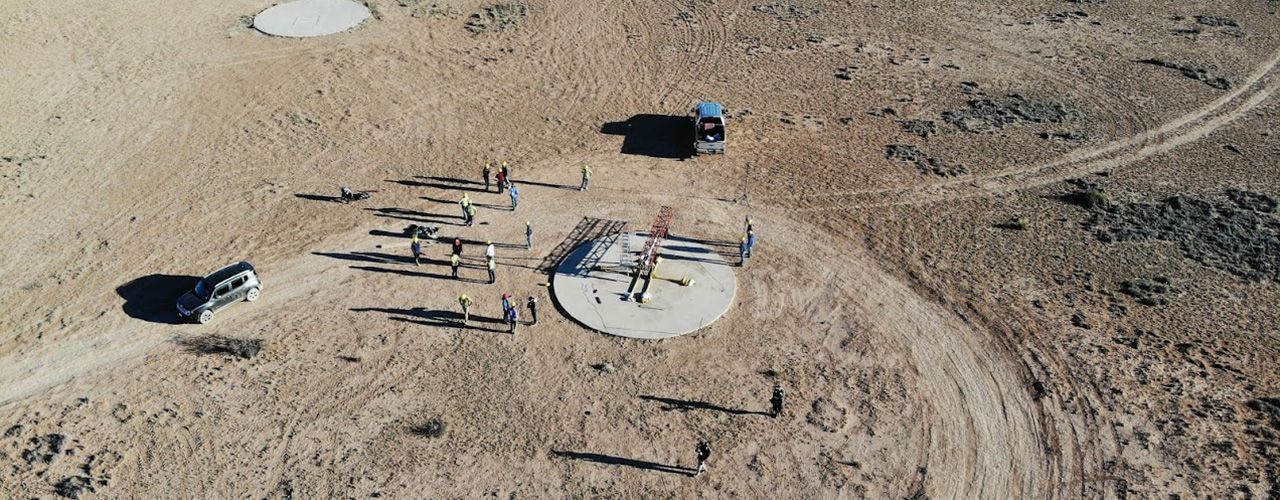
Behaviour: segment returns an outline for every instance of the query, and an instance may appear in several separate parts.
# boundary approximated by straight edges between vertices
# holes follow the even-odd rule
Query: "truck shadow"
[[[625,121],[604,123],[601,128],[601,133],[609,135],[620,135],[624,137],[621,153],[659,158],[683,159],[691,157],[693,150],[693,118],[688,116],[637,114]]]
[[[176,310],[176,302],[180,295],[192,290],[200,278],[195,276],[186,276],[153,274],[134,279],[117,287],[116,292],[125,301],[121,309],[130,317],[150,322],[166,324],[177,324],[183,323]]]

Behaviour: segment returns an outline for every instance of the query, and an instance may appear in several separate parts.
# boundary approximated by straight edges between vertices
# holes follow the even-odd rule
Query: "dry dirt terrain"
[[[351,31],[312,39],[269,38],[247,25],[271,1],[185,2],[7,0],[0,7],[0,294],[0,498],[584,498],[1280,498],[1280,153],[1280,3],[1269,1],[1040,0],[1016,2],[908,2],[789,0],[580,1],[371,0],[375,16]],[[663,205],[678,210],[671,233],[735,252],[748,215],[761,239],[726,316],[693,334],[662,341],[633,341],[592,332],[559,313],[547,292],[548,268],[586,220],[609,219],[643,231]],[[261,300],[225,309],[208,326],[179,323],[172,303],[197,277],[242,258],[256,265],[265,283]],[[730,114],[726,155],[688,158],[689,110],[698,100],[721,100]],[[440,225],[442,237],[467,239],[462,281],[448,278],[448,244],[429,244],[423,266],[413,265],[402,229],[410,223]],[[540,297],[542,321],[512,337],[496,321],[500,293]],[[477,184],[484,161],[510,161],[523,198],[517,212]],[[481,241],[498,242],[498,283],[482,283]],[[453,317],[461,292],[474,296],[479,320],[464,328]],[[379,191],[356,205],[332,201],[342,185]],[[456,201],[467,192],[479,207],[478,225],[464,227]],[[692,477],[697,440],[712,444],[708,473]],[[775,381],[789,392],[780,418],[765,415]],[[595,169],[590,191],[576,190],[582,165]],[[536,229],[533,249],[522,248],[526,220]],[[258,352],[231,348],[256,340]]]

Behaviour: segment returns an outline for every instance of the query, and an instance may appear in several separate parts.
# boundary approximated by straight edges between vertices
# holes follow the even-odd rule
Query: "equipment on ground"
[[[346,203],[364,200],[371,198],[371,193],[379,192],[377,190],[359,191],[354,191],[346,187],[342,187],[340,190],[340,196],[338,201],[342,203]]]
[[[439,226],[426,226],[415,224],[411,224],[404,229],[405,235],[409,237],[417,236],[420,239],[429,240],[434,239],[436,234],[439,230]]]

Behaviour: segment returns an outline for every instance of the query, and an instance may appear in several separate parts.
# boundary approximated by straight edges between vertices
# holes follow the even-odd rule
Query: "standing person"
[[[486,242],[485,257],[492,259],[496,257],[496,250],[494,245],[491,240],[487,240]]]
[[[740,245],[740,260],[739,267],[745,266],[745,262],[749,254],[747,243],[747,239],[745,236],[741,238]]]
[[[782,411],[785,397],[785,391],[780,382],[776,382],[774,386],[771,401],[771,414],[773,418],[779,417]]]
[[[494,257],[487,257],[487,266],[489,277],[489,283],[492,284],[496,282],[496,276],[495,272],[496,268],[496,263]]]
[[[509,184],[511,181],[511,167],[507,161],[503,161],[501,164],[501,171],[504,177]]]
[[[527,302],[527,307],[529,311],[530,317],[530,325],[536,325],[538,320],[537,317],[537,300],[534,296],[529,296]]]
[[[460,257],[463,251],[463,246],[460,238],[455,238],[452,244],[452,254]]]
[[[411,251],[413,255],[415,266],[420,266],[420,258],[422,253],[422,249],[420,240],[418,236],[415,231],[415,233],[412,238],[411,243]]]
[[[476,209],[474,205],[469,204],[465,210],[466,216],[466,225],[469,227],[473,225],[475,220],[476,213]]]
[[[751,257],[753,249],[756,244],[756,237],[754,232],[755,231],[751,230],[747,232],[746,239],[746,257]]]
[[[490,185],[490,179],[492,171],[492,162],[486,162],[483,170],[484,190],[486,192],[488,192]]]
[[[459,302],[462,309],[463,315],[463,324],[466,325],[469,320],[469,309],[473,304],[473,300],[464,293],[459,296]]]
[[[528,221],[526,221],[526,248],[531,250],[532,246],[532,241],[533,231],[531,227],[531,223]]]
[[[458,273],[460,265],[460,256],[456,253],[451,254],[450,262],[453,279],[458,279]]]
[[[697,468],[694,476],[699,475],[707,470],[706,460],[711,456],[711,449],[709,443],[704,439],[699,439],[699,440],[696,446],[697,464]]]
[[[519,323],[519,319],[518,308],[513,306],[514,307],[509,308],[507,314],[507,320],[509,324],[509,331],[513,336],[517,334],[517,328]]]
[[[590,179],[592,172],[589,166],[583,165],[581,172],[581,182],[579,190],[584,191],[589,188]]]
[[[509,194],[511,201],[511,207],[512,211],[515,211],[518,205],[519,197],[519,191],[514,185],[510,185]]]
[[[746,228],[746,232],[749,233],[753,232],[753,220],[749,217],[751,216],[747,216],[745,219]]]
[[[507,178],[505,173],[500,170],[496,175],[496,179],[497,191],[500,195],[504,190],[505,186],[507,182]]]
[[[505,320],[511,307],[510,294],[504,292],[501,297],[502,312],[502,316]]]

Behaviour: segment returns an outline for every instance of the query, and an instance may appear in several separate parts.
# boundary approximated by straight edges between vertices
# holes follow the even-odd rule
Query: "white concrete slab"
[[[298,0],[274,6],[263,11],[254,17],[253,28],[268,34],[286,37],[308,37],[328,35],[346,30],[358,25],[371,15],[370,10],[363,4],[346,0]]]
[[[588,328],[608,334],[641,339],[660,339],[691,333],[715,321],[729,309],[736,293],[736,278],[730,263],[709,246],[692,240],[675,238],[665,240],[657,275],[663,279],[655,279],[649,288],[650,300],[646,303],[624,300],[631,278],[620,269],[622,263],[636,260],[637,253],[633,252],[624,257],[621,237],[611,243],[598,240],[585,243],[573,251],[558,267],[552,282],[552,296],[564,311]],[[629,248],[637,250],[643,245],[644,236],[632,232]],[[691,286],[683,286],[675,282],[686,277],[695,281]],[[642,287],[642,281],[636,287],[637,292]],[[609,243],[607,250],[599,248]]]

